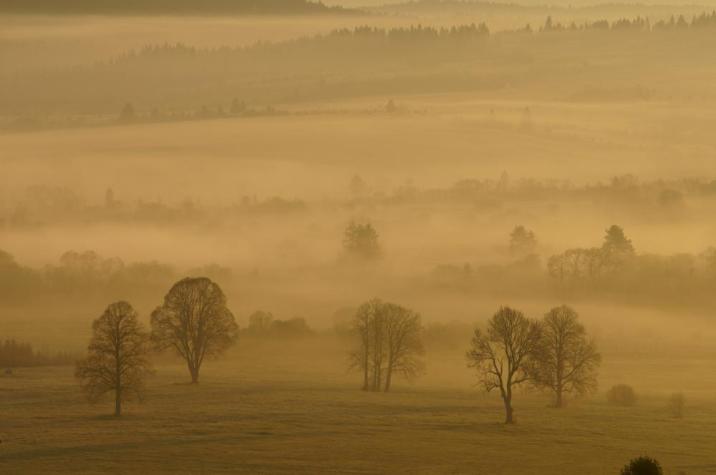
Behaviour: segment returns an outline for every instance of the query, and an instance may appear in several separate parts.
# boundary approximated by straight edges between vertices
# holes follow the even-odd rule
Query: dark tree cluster
[[[309,336],[314,333],[304,318],[298,317],[285,320],[276,319],[272,313],[260,310],[253,313],[249,316],[249,324],[244,333],[248,336],[264,338],[297,338]]]
[[[344,231],[343,246],[345,251],[348,256],[364,260],[372,260],[381,257],[381,250],[379,242],[379,236],[376,230],[371,223],[362,223],[351,222]]]
[[[548,271],[551,277],[563,284],[574,284],[581,281],[597,281],[622,270],[635,261],[636,254],[633,244],[626,236],[622,228],[614,225],[607,229],[602,246],[598,248],[580,248],[570,249],[561,254],[550,257],[548,261]]]
[[[60,366],[65,365],[74,361],[74,356],[66,353],[57,353],[53,354],[46,352],[36,351],[30,343],[23,342],[19,342],[13,339],[0,341],[0,367],[9,370],[13,368],[44,366]]]

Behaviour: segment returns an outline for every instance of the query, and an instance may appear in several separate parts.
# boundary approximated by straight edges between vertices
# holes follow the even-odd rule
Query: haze
[[[414,1],[190,0],[175,1],[0,0],[0,473],[276,473],[703,474],[716,468],[716,324],[716,163],[715,14],[712,3],[664,2],[651,3]]]

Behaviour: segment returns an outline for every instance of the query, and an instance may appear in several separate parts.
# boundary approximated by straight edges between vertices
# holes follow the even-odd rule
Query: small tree
[[[607,400],[611,405],[628,407],[636,404],[636,395],[634,390],[630,385],[623,384],[612,386],[607,393]]]
[[[531,369],[534,383],[539,387],[546,388],[554,394],[556,408],[564,407],[564,394],[573,394],[582,395],[595,391],[597,386],[597,372],[601,359],[594,342],[587,339],[586,331],[578,320],[578,314],[571,308],[567,306],[552,308],[545,316],[542,323],[542,335],[537,356]]]
[[[652,458],[643,456],[630,461],[630,463],[624,466],[621,472],[621,475],[662,475],[663,471],[658,461]]]
[[[248,329],[253,333],[265,333],[269,331],[274,320],[273,314],[269,312],[259,310],[249,315],[249,324]]]
[[[377,232],[371,223],[359,224],[352,221],[345,230],[344,234],[343,245],[345,250],[349,255],[365,259],[374,259],[380,257],[381,252],[379,242],[379,237]]]
[[[108,393],[115,392],[115,416],[120,416],[123,402],[142,397],[145,377],[151,371],[148,359],[148,336],[137,318],[137,314],[128,302],[117,302],[109,306],[102,315],[93,324],[93,335],[88,348],[88,356],[77,363],[76,376],[80,381],[82,388],[90,402],[96,402]]]
[[[524,226],[520,225],[514,228],[510,235],[510,254],[514,257],[524,257],[532,254],[535,252],[537,245],[537,241],[534,232],[525,228]]]
[[[480,380],[488,392],[498,388],[505,407],[505,423],[510,424],[514,423],[512,400],[514,387],[529,380],[530,376],[528,369],[540,343],[540,326],[539,322],[529,320],[520,312],[508,307],[501,307],[493,316],[488,323],[486,332],[475,329],[470,349],[467,353],[468,365],[477,369]]]
[[[607,229],[601,251],[603,263],[606,267],[613,272],[624,266],[630,260],[635,256],[635,249],[631,240],[627,238],[622,227],[614,225]]]
[[[200,368],[206,358],[218,356],[235,343],[238,336],[238,328],[233,315],[226,306],[226,298],[219,286],[208,278],[185,278],[174,285],[165,297],[163,305],[155,310],[151,315],[152,341],[158,351],[171,348],[186,361],[193,383],[198,383]]]
[[[127,102],[123,107],[120,113],[119,118],[119,122],[133,122],[136,118],[136,113],[134,108],[131,103]]]
[[[422,327],[420,315],[408,309],[392,304],[388,304],[386,317],[384,321],[387,354],[386,363],[384,392],[388,392],[391,387],[393,373],[398,373],[408,378],[416,377],[423,369],[423,362],[419,357],[425,353],[422,341]]]

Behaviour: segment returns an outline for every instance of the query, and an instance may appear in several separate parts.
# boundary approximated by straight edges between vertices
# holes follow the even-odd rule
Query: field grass
[[[660,460],[668,474],[716,473],[716,452],[713,444],[716,404],[713,400],[688,398],[685,418],[672,419],[665,409],[665,397],[644,396],[635,408],[608,407],[602,394],[559,411],[546,407],[546,396],[535,394],[519,394],[516,399],[517,425],[508,427],[501,424],[502,411],[497,395],[485,395],[461,381],[442,388],[432,380],[414,385],[400,384],[392,394],[365,393],[357,390],[353,375],[346,375],[334,361],[324,361],[309,369],[299,370],[296,364],[277,365],[259,358],[243,363],[215,363],[206,367],[200,385],[185,385],[187,375],[182,367],[169,364],[160,366],[149,384],[148,399],[142,404],[128,405],[122,419],[111,418],[111,404],[88,406],[82,399],[69,368],[20,370],[13,376],[0,378],[0,474],[46,473],[372,473],[601,474],[617,473],[626,460],[646,453]]]

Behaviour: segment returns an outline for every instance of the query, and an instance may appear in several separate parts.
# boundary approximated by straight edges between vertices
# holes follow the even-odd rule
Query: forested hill
[[[345,13],[351,11],[338,7],[329,7],[320,2],[305,0],[0,0],[0,13],[47,14],[293,14],[316,13]]]

